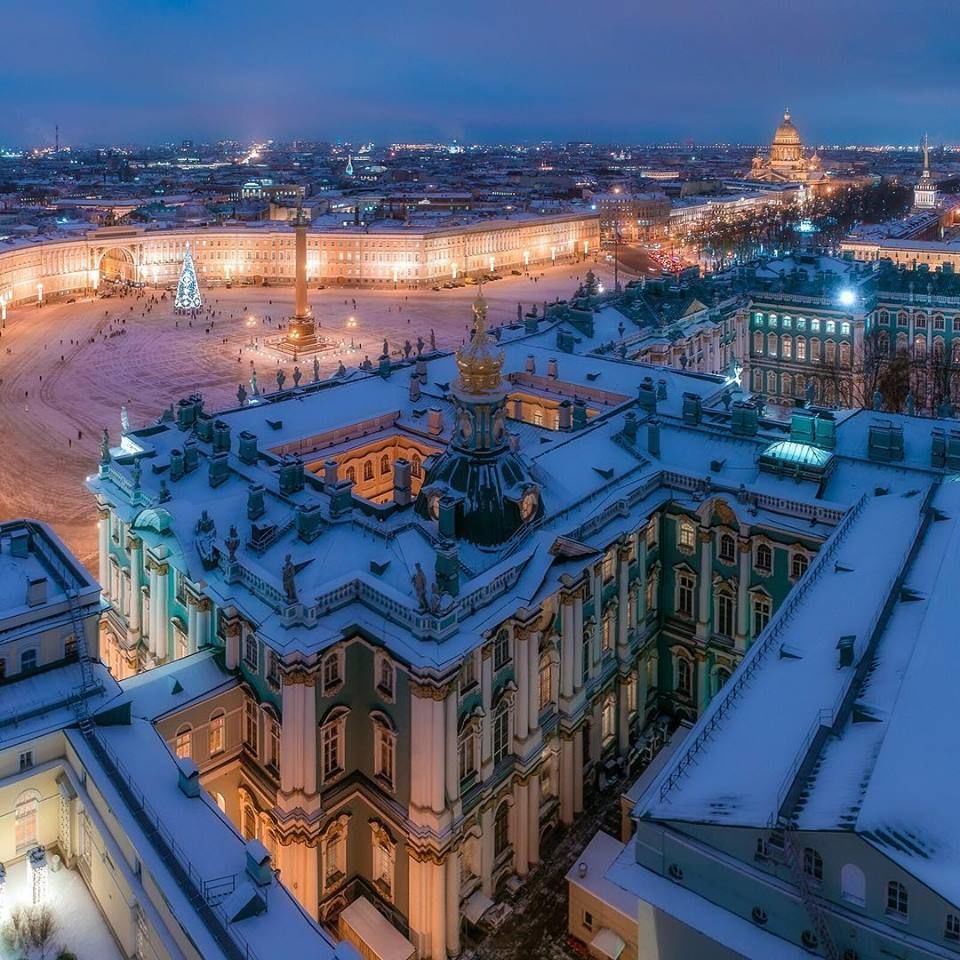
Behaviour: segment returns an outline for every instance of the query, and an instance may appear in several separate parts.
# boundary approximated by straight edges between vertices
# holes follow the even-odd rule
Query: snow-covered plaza
[[[115,440],[119,434],[121,406],[125,404],[133,427],[155,420],[166,406],[191,393],[202,392],[209,410],[235,403],[239,383],[248,388],[253,369],[262,390],[275,389],[277,369],[283,367],[287,389],[293,385],[294,360],[261,347],[266,338],[276,337],[293,308],[293,286],[202,289],[205,310],[194,320],[175,314],[172,295],[152,306],[149,298],[162,292],[147,289],[142,297],[113,297],[10,309],[0,337],[0,434],[2,438],[0,519],[29,516],[50,522],[89,568],[96,563],[96,524],[91,501],[82,481],[96,466],[101,432],[106,426]],[[458,348],[469,331],[475,286],[436,290],[310,289],[309,300],[324,335],[342,345],[319,355],[321,375],[332,372],[341,361],[348,367],[359,365],[368,355],[375,364],[386,340],[393,355],[402,357],[405,341],[429,343],[432,329],[438,349]],[[571,295],[590,264],[562,265],[531,276],[509,276],[483,287],[492,325],[516,320],[519,303],[525,309]],[[591,266],[604,284],[612,284],[612,269],[605,264]],[[305,380],[312,378],[312,357],[299,362]]]

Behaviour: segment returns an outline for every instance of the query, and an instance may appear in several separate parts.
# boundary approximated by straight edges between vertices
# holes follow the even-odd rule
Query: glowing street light
[[[846,307],[851,307],[856,303],[857,297],[855,291],[850,288],[845,288],[840,291],[838,298],[840,305]]]

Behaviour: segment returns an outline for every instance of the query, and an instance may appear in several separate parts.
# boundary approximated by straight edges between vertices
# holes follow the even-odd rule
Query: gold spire
[[[475,329],[472,339],[457,352],[456,361],[460,371],[459,386],[464,392],[472,394],[483,394],[495,391],[501,385],[501,371],[504,360],[504,351],[495,351],[487,332],[487,305],[482,293],[482,286],[473,306]]]

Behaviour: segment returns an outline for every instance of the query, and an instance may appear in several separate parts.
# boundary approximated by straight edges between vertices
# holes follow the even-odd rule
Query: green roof
[[[831,452],[805,443],[785,440],[773,443],[764,450],[762,456],[775,459],[781,463],[822,468],[826,467],[832,456]]]

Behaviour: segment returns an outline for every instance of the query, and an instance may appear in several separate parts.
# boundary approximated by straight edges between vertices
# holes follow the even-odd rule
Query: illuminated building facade
[[[749,179],[754,180],[787,183],[791,182],[804,183],[815,183],[823,178],[820,158],[815,151],[811,157],[806,157],[799,132],[793,123],[789,110],[784,113],[783,121],[777,129],[766,157],[758,155],[753,159]]]
[[[228,283],[293,284],[295,272],[295,235],[293,229],[270,226],[245,228],[223,227],[154,231],[120,227],[91,231],[83,239],[31,243],[0,250],[0,294],[13,304],[93,292],[102,281],[166,285],[176,284],[188,243],[201,285]],[[601,239],[597,214],[572,214],[477,222],[464,226],[420,229],[385,226],[368,230],[343,228],[328,231],[312,228],[307,231],[307,282],[356,286],[428,286],[465,276],[480,275],[583,259],[596,253]]]
[[[285,882],[312,915],[340,931],[355,903],[373,903],[418,957],[455,956],[462,950],[464,926],[484,924],[540,864],[542,843],[572,825],[598,781],[637,761],[650,740],[648,727],[693,720],[712,701],[843,513],[793,496],[793,481],[773,493],[742,480],[765,452],[773,480],[793,467],[745,396],[727,410],[731,385],[725,377],[680,372],[567,350],[595,305],[585,300],[495,337],[485,332],[483,302],[475,306],[476,337],[456,356],[435,354],[301,387],[234,409],[208,414],[197,397],[179,403],[176,420],[127,434],[123,447],[107,452],[91,485],[101,512],[100,564],[108,602],[100,644],[111,667],[148,677],[203,662],[222,683],[157,721],[172,750],[199,763],[202,783],[243,832],[275,852]],[[381,934],[362,923],[358,939],[369,946]],[[823,438],[831,421],[810,413]]]

